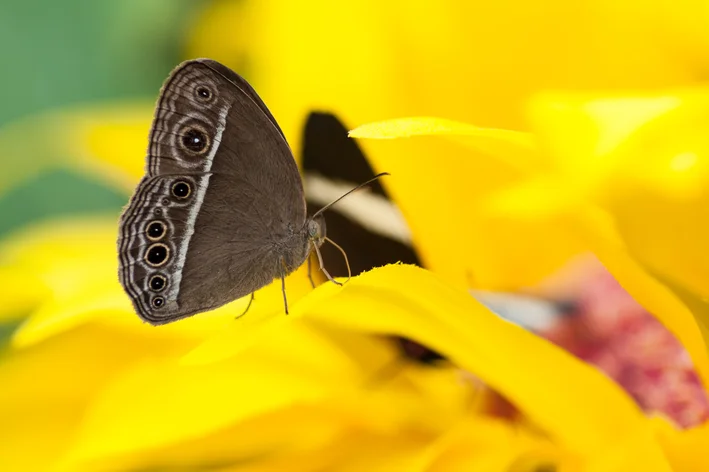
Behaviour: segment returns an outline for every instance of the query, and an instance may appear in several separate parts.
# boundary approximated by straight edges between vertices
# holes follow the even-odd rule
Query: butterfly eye
[[[190,128],[181,136],[181,142],[185,149],[191,152],[199,154],[203,152],[207,148],[208,144],[208,139],[205,133],[198,129],[194,128]]]
[[[165,244],[157,243],[150,246],[146,252],[145,257],[146,262],[154,267],[158,267],[162,265],[167,261],[169,254],[169,248]]]
[[[196,92],[197,98],[201,100],[202,101],[206,101],[210,100],[212,96],[212,92],[211,91],[208,87],[204,86],[200,86],[196,88]]]
[[[166,229],[165,225],[160,221],[153,221],[147,226],[146,231],[147,238],[153,241],[157,241],[165,235]]]
[[[165,277],[161,275],[153,275],[149,281],[149,286],[152,291],[156,292],[160,292],[165,288],[167,281]]]
[[[191,187],[188,182],[182,181],[178,181],[173,184],[171,189],[173,196],[179,199],[184,199],[188,198],[191,193]]]
[[[152,306],[155,308],[159,308],[163,306],[165,301],[163,297],[157,296],[159,297],[154,297],[152,300]]]

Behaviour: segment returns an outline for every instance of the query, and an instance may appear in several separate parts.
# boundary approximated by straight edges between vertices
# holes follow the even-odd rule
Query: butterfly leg
[[[312,288],[316,288],[316,285],[312,276],[312,264],[310,254],[309,254],[307,258],[307,274],[311,284]]]
[[[334,279],[325,268],[323,260],[321,254],[317,245],[313,244],[315,251],[319,261],[319,266],[320,270],[324,273],[328,280],[336,284],[337,285],[342,286],[342,283]]]
[[[256,293],[252,292],[250,298],[249,302],[248,302],[247,306],[243,312],[235,318],[235,320],[240,318],[244,316],[249,310],[251,305],[254,300],[255,296],[255,294]]]
[[[285,260],[281,258],[281,272],[282,292],[284,301],[285,311],[286,315],[288,315],[288,306],[286,294],[285,281]]]
[[[334,246],[334,247],[340,251],[344,258],[345,263],[347,268],[348,276],[347,281],[346,279],[345,283],[349,281],[351,278],[351,270],[348,259],[347,255],[343,248],[336,243],[334,241],[327,237],[323,239],[328,242]]]

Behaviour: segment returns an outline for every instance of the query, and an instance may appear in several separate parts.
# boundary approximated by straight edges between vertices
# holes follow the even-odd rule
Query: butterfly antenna
[[[343,248],[336,243],[334,241],[327,237],[323,239],[328,242],[338,249],[342,254],[344,258],[347,267],[348,275],[347,281],[345,281],[345,283],[349,281],[351,278],[351,270],[348,259],[347,255]]]
[[[371,179],[363,183],[358,185],[335,200],[319,210],[316,213],[312,215],[312,219],[313,219],[338,202],[347,196],[356,191],[378,179],[383,176],[387,176],[391,175],[387,172],[382,172]]]

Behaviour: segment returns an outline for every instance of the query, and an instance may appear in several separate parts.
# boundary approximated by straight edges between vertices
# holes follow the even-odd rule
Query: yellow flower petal
[[[366,150],[375,149],[370,160],[377,170],[390,172],[392,176],[383,183],[401,208],[412,231],[414,243],[426,266],[445,277],[449,281],[460,286],[510,290],[537,284],[581,249],[573,241],[553,230],[555,225],[541,226],[502,215],[491,215],[484,206],[489,195],[521,182],[529,175],[530,164],[539,161],[535,151],[518,141],[528,142],[525,134],[510,132],[511,139],[502,133],[434,119],[396,121],[398,127],[414,127],[417,133],[421,127],[434,127],[441,132],[470,132],[468,147],[476,148],[475,153],[461,150],[461,143],[422,137],[393,141],[365,140],[361,142]],[[412,163],[411,157],[421,152],[421,145],[430,149],[430,155]],[[519,263],[520,256],[527,261],[522,267]],[[384,122],[383,127],[387,133],[389,124]]]
[[[126,295],[119,286],[109,289],[96,292],[89,296],[77,296],[60,301],[51,300],[46,302],[21,324],[13,334],[11,340],[11,347],[19,349],[24,349],[86,324],[100,324],[115,329],[128,331],[157,339],[173,339],[192,343],[190,350],[231,323],[236,315],[242,311],[248,300],[243,299],[223,308],[206,313],[157,329],[139,319]]]
[[[133,450],[125,454],[106,456],[87,463],[81,470],[99,470],[109,465],[131,470],[141,464],[144,468],[173,465],[198,464],[206,458],[213,459],[208,461],[249,465],[255,470],[309,470],[319,463],[324,468],[338,470],[358,470],[356,465],[365,463],[371,467],[390,467],[394,458],[407,463],[421,462],[417,453],[452,424],[457,423],[470,402],[470,390],[461,389],[459,374],[452,369],[443,372],[404,371],[398,376],[383,383],[361,383],[361,377],[356,376],[341,380],[339,388],[320,401],[304,403],[295,402],[291,405],[244,419],[204,435],[155,448]],[[225,410],[246,408],[237,395]],[[363,336],[343,332],[343,337],[358,342]],[[352,356],[358,361],[367,355],[364,350]],[[440,385],[436,394],[429,394],[434,385]],[[323,366],[331,363],[327,358],[321,359]],[[266,343],[263,353],[274,344]],[[296,361],[287,365],[292,367],[300,364]],[[200,403],[195,402],[195,408],[202,408]]]
[[[170,469],[211,470],[216,464],[220,465],[219,471],[254,471],[311,470],[317,466],[327,470],[392,470],[384,467],[400,466],[403,461],[412,461],[417,451],[424,446],[427,439],[425,435],[400,431],[382,432],[362,431],[363,421],[359,426],[349,419],[341,417],[337,405],[292,405],[243,421],[209,435],[203,436],[161,448],[98,459],[80,464],[72,464],[71,472],[113,469],[127,470],[142,469]]]
[[[184,352],[195,344],[180,339],[137,334],[95,325],[85,325],[22,350],[5,351],[0,359],[0,416],[3,420],[3,431],[0,435],[0,463],[4,470],[22,471],[49,470],[72,443],[74,433],[78,430],[87,406],[109,380],[128,366],[145,358],[152,359],[169,358]]]
[[[468,124],[440,118],[430,117],[408,117],[366,124],[360,126],[349,132],[349,136],[353,138],[384,139],[406,138],[417,136],[442,136],[452,139],[477,151],[501,160],[522,172],[540,171],[546,164],[541,158],[534,136],[528,133],[499,129],[478,127]]]
[[[127,320],[134,315],[130,302],[118,287],[96,291],[91,295],[80,294],[59,301],[50,299],[42,304],[40,308],[33,311],[31,316],[17,329],[12,338],[12,346],[16,348],[25,348],[41,342],[49,338],[96,319],[104,319]]]
[[[153,114],[152,104],[140,104],[131,106],[113,107],[109,106],[85,111],[79,123],[74,123],[74,137],[75,149],[72,153],[78,156],[87,170],[91,170],[103,178],[115,179],[115,183],[121,188],[132,191],[136,183],[144,173],[145,161],[149,130]]]
[[[4,127],[0,131],[0,145],[4,150],[3,171],[0,177],[0,194],[19,182],[44,170],[64,166],[90,175],[125,192],[131,191],[143,171],[149,125],[152,117],[152,107],[148,104],[106,104],[101,106],[81,107],[33,116]]]
[[[594,453],[605,450],[613,443],[635,437],[644,430],[644,417],[632,400],[615,384],[598,371],[532,334],[493,315],[465,292],[452,289],[424,270],[409,266],[388,266],[364,274],[352,280],[343,288],[323,285],[306,297],[293,310],[344,327],[378,333],[394,333],[410,337],[445,355],[461,367],[472,372],[504,395],[553,438],[575,451]],[[652,470],[666,470],[662,465],[664,461],[655,444],[642,441],[629,455]]]
[[[660,274],[652,274],[657,281],[663,284],[665,288],[671,292],[676,298],[684,304],[694,317],[697,327],[701,333],[707,347],[709,347],[709,302],[705,299],[700,298],[694,293],[688,290],[683,286],[675,282]],[[706,379],[705,384],[709,383]]]
[[[680,101],[670,94],[658,96],[639,96],[584,94],[556,94],[546,93],[538,96],[530,102],[529,113],[542,142],[559,169],[568,177],[583,177],[584,172],[592,174],[589,178],[613,165],[612,155],[616,148],[641,127],[647,123],[678,106]]]
[[[257,291],[252,305],[244,316],[240,316],[245,308],[245,304],[240,311],[235,307],[229,305],[232,318],[239,316],[239,318],[225,325],[218,334],[212,336],[185,356],[182,361],[187,364],[198,364],[214,362],[228,358],[240,352],[247,347],[256,343],[273,330],[281,329],[283,324],[287,324],[289,320],[284,311],[281,282],[278,280]],[[307,267],[305,265],[286,279],[286,294],[290,307],[312,289],[307,276]]]
[[[546,220],[562,219],[575,212],[578,207],[584,205],[587,200],[587,192],[582,183],[566,181],[555,175],[542,175],[531,178],[525,182],[502,189],[489,195],[481,205],[488,214],[500,218],[512,218],[531,221],[536,225],[542,226],[546,229],[550,240],[555,237],[554,226],[546,224]]]
[[[31,314],[45,303],[59,303],[64,300],[84,297],[87,292],[96,291],[102,292],[109,286],[115,286],[117,277],[115,247],[116,222],[108,220],[69,219],[45,222],[28,227],[6,239],[0,245],[0,270],[7,275],[3,292],[6,307],[24,304],[29,301],[27,291],[32,288],[36,291],[32,304],[26,306],[22,315]],[[34,280],[27,281],[28,273]]]
[[[353,138],[386,139],[402,138],[416,136],[437,135],[468,136],[505,142],[533,151],[537,147],[532,134],[500,129],[477,127],[469,124],[441,118],[431,117],[406,117],[361,125],[349,132],[349,136]]]
[[[567,467],[561,465],[562,460],[560,450],[552,445],[542,436],[537,436],[513,423],[485,417],[463,418],[456,426],[429,446],[421,455],[421,465],[416,469],[427,472],[481,470],[520,472],[535,470],[535,466],[548,465],[567,471]]]
[[[704,142],[706,130],[705,124],[709,114],[709,100],[703,117],[697,116],[693,124],[682,119],[672,127],[659,127],[650,143],[667,136],[663,141],[664,148],[651,150],[643,145],[644,162],[635,162],[633,166],[638,174],[654,174],[653,181],[659,175],[661,184],[619,175],[611,183],[605,205],[618,221],[618,230],[626,242],[633,256],[653,270],[675,280],[702,298],[709,298],[709,258],[705,250],[705,243],[709,235],[709,221],[706,210],[709,200],[706,190],[709,186],[709,146]],[[663,161],[661,169],[653,169],[659,159]],[[641,152],[633,150],[632,154],[637,158]]]
[[[615,218],[618,232],[625,242],[631,255],[653,271],[676,281],[703,298],[709,298],[709,259],[704,248],[709,235],[709,222],[706,211],[709,201],[706,190],[709,185],[709,146],[706,141],[706,123],[709,116],[709,88],[673,90],[654,95],[647,94],[627,98],[611,97],[607,98],[567,95],[555,102],[539,102],[536,107],[536,121],[545,142],[564,170],[564,176],[572,185],[585,187],[587,198],[603,207]]]
[[[297,448],[309,443],[332,439],[333,434],[347,427],[362,428],[376,434],[395,435],[413,422],[417,431],[440,431],[442,425],[456,417],[468,402],[461,398],[461,389],[440,389],[421,393],[412,389],[410,381],[401,383],[404,388],[374,390],[364,397],[362,389],[374,371],[372,353],[357,347],[362,335],[345,332],[332,336],[306,325],[303,320],[289,317],[288,329],[276,329],[266,338],[227,360],[194,366],[178,365],[172,361],[146,362],[121,375],[98,397],[88,413],[84,427],[64,462],[64,470],[75,470],[78,464],[130,462],[136,455],[146,457],[145,462],[167,460],[165,452],[229,429],[245,434],[252,427],[258,435],[238,446],[230,446],[231,455],[250,458],[256,453],[270,452],[269,444],[277,445],[278,452],[285,452],[284,447]],[[267,439],[266,431],[283,425],[269,423],[283,418],[279,413],[293,407],[318,407],[328,412],[332,424],[301,431],[300,437],[284,446],[273,438],[260,444],[257,438]],[[428,377],[426,383],[444,382],[457,385],[454,371],[449,371],[447,379]],[[422,399],[430,398],[430,413],[422,409]],[[177,455],[184,457],[191,454],[184,452]]]
[[[285,368],[273,373],[274,366],[264,359],[252,359],[227,365],[212,364],[195,367],[179,367],[164,363],[148,363],[118,379],[100,397],[90,411],[83,430],[67,460],[67,469],[72,470],[69,464],[145,450],[196,438],[239,421],[287,406],[297,401],[314,401],[322,397],[325,391],[321,382],[315,382],[300,369],[289,373]]]
[[[673,466],[673,471],[678,472],[689,472],[709,470],[709,455],[706,454],[706,445],[709,444],[709,422],[689,430],[681,431],[676,429],[666,421],[655,417],[653,420],[656,426],[658,440],[662,445],[666,455]]]
[[[40,279],[30,271],[17,268],[9,268],[0,266],[0,283],[3,293],[12,294],[11,296],[4,296],[0,308],[0,322],[8,321],[21,318],[23,317],[48,296],[48,290]]]

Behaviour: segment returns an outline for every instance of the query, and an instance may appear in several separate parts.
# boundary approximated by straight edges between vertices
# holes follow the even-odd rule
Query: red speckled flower
[[[575,289],[578,293],[570,294],[577,302],[574,313],[560,319],[555,326],[544,333],[546,337],[587,362],[595,365],[625,388],[647,413],[665,415],[682,427],[696,426],[709,419],[709,403],[688,353],[675,337],[655,318],[643,308],[597,263],[588,263],[583,266],[584,273]]]

